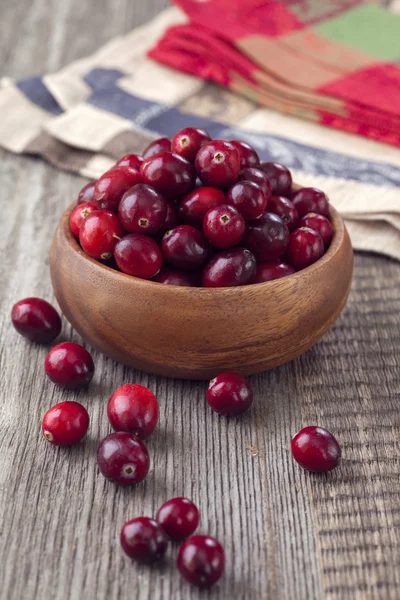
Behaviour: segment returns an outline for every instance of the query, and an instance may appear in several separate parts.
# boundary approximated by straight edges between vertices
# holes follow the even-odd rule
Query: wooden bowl
[[[51,279],[57,300],[65,316],[86,342],[122,363],[144,371],[169,377],[208,379],[223,371],[233,370],[246,375],[257,373],[285,363],[305,352],[328,331],[338,317],[346,301],[350,289],[353,267],[353,253],[349,237],[341,216],[331,207],[331,216],[334,232],[333,240],[327,252],[318,262],[304,270],[285,278],[255,285],[215,289],[183,287],[160,284],[140,279],[121,273],[90,258],[82,251],[69,229],[69,217],[73,204],[64,214],[54,236],[50,256]]]

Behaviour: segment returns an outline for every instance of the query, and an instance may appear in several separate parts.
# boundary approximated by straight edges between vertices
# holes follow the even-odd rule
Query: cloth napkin
[[[3,79],[0,86],[0,146],[13,152],[39,156],[59,168],[95,178],[112,166],[119,157],[128,152],[139,152],[152,140],[161,136],[172,136],[178,129],[188,126],[203,127],[214,137],[226,139],[242,139],[255,146],[263,160],[273,160],[288,165],[297,183],[319,187],[327,192],[332,203],[344,216],[355,249],[376,252],[400,259],[400,149],[260,107],[258,103],[223,87],[186,73],[179,72],[150,59],[147,54],[165,34],[169,28],[188,24],[188,16],[177,7],[171,7],[148,24],[110,42],[93,55],[70,64],[57,73],[14,81]]]

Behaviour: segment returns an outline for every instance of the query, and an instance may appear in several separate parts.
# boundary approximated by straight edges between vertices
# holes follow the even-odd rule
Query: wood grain
[[[353,291],[341,317],[329,334],[303,357],[287,365],[251,378],[255,391],[255,408],[241,419],[228,421],[211,414],[204,403],[205,384],[146,376],[95,353],[96,375],[88,392],[71,393],[58,390],[44,378],[42,365],[47,349],[33,346],[18,337],[10,325],[9,312],[14,301],[34,293],[52,301],[48,264],[50,241],[59,218],[84,181],[57,171],[36,160],[0,154],[0,199],[2,211],[0,278],[0,599],[5,600],[114,600],[127,598],[146,600],[226,599],[333,600],[398,600],[400,593],[399,571],[400,547],[399,483],[400,443],[400,264],[371,255],[356,255]],[[113,4],[101,0],[50,2],[39,0],[0,1],[0,54],[3,74],[16,77],[57,68],[156,13],[166,1],[114,0]],[[120,527],[127,517],[153,513],[164,499],[183,493],[198,503],[202,514],[201,531],[217,536],[226,546],[227,573],[212,593],[199,593],[182,582],[174,566],[175,547],[163,564],[150,570],[133,566],[121,555],[117,539]],[[94,454],[99,439],[109,432],[104,404],[115,387],[131,380],[147,385],[157,394],[161,405],[160,427],[148,443],[153,465],[148,480],[133,490],[122,490],[105,481],[98,473]],[[319,424],[333,431],[343,445],[343,464],[337,471],[322,477],[302,472],[292,461],[289,449],[291,436],[305,424]],[[40,418],[49,406],[64,399],[76,399],[87,406],[92,419],[89,438],[80,446],[66,450],[52,448],[40,436]],[[64,321],[63,339],[80,339]]]

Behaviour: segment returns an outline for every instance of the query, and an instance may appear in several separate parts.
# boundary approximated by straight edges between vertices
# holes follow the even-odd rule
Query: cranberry
[[[249,250],[238,247],[226,250],[216,255],[205,267],[203,273],[203,287],[227,287],[245,285],[249,283],[255,273],[256,267],[256,260],[253,254]]]
[[[294,230],[290,235],[287,253],[288,262],[297,270],[300,270],[305,268],[316,262],[324,253],[324,245],[321,236],[315,230],[305,227],[301,227],[301,228]]]
[[[294,436],[291,443],[292,454],[295,460],[304,468],[313,472],[327,472],[337,467],[341,457],[341,449],[336,439],[330,432],[323,428],[315,426],[307,426]]]
[[[171,229],[172,229],[179,225],[180,221],[178,216],[178,212],[176,206],[173,201],[169,200],[167,203],[167,211],[165,221],[160,229],[157,233],[157,237],[161,236],[161,240],[164,234]]]
[[[11,313],[11,317],[13,325],[19,334],[31,341],[41,344],[46,344],[52,341],[59,335],[62,325],[60,317],[58,313],[53,306],[43,299],[30,297],[19,301],[13,306]]]
[[[194,287],[197,285],[196,280],[191,273],[175,269],[164,267],[152,280],[159,283],[173,285]]]
[[[260,165],[260,160],[258,155],[254,148],[247,143],[239,140],[231,140],[230,143],[237,148],[240,156],[240,171],[246,168],[259,167]]]
[[[271,162],[261,162],[261,168],[266,174],[269,178],[271,182],[273,195],[278,195],[287,196],[291,193],[292,183],[292,176],[288,168],[282,164]]]
[[[193,165],[179,155],[168,152],[161,152],[144,160],[140,170],[144,182],[153,187],[167,198],[171,199],[189,193],[194,187],[196,178]]]
[[[125,523],[121,530],[120,539],[121,545],[125,553],[134,560],[140,563],[148,565],[152,564],[163,557],[167,549],[168,543],[168,539],[167,535],[161,526],[153,519],[146,517],[138,517]]]
[[[239,177],[240,181],[250,181],[259,185],[267,197],[267,201],[271,198],[272,194],[272,185],[267,175],[259,168],[246,168],[241,171]]]
[[[213,410],[219,414],[227,417],[239,415],[248,409],[251,405],[253,401],[253,394],[251,386],[245,378],[238,374],[233,372],[225,372],[218,375],[210,381],[206,397],[208,403]]]
[[[50,443],[60,446],[67,446],[75,444],[81,441],[86,434],[89,426],[89,416],[86,409],[79,403],[72,401],[64,401],[50,408],[43,417],[42,424],[42,431],[44,436]]]
[[[148,438],[153,432],[157,424],[158,418],[159,408],[157,400],[153,393],[147,388],[138,384],[124,384],[115,391],[110,398],[107,405],[107,414],[111,425],[115,431],[123,431],[131,433],[142,439]]]
[[[209,210],[227,202],[226,201],[226,197],[224,192],[219,189],[211,187],[198,187],[182,200],[179,207],[179,214],[184,222],[195,227],[202,227],[203,221],[206,214]]]
[[[162,152],[171,152],[171,140],[168,138],[160,138],[155,140],[148,145],[144,151],[142,155],[144,159],[159,153]]]
[[[137,184],[125,193],[121,200],[118,210],[118,216],[123,227],[128,231],[134,233],[152,234],[158,231],[163,225],[165,221],[167,213],[167,201],[157,191],[145,184]]]
[[[268,211],[272,213],[277,214],[286,224],[290,232],[294,230],[297,226],[299,219],[298,212],[292,201],[282,196],[272,196],[268,205]]]
[[[180,131],[172,138],[171,145],[171,151],[179,155],[189,161],[193,163],[200,148],[205,144],[211,140],[211,138],[204,130],[196,128],[188,127]]]
[[[175,541],[179,541],[184,539],[191,535],[196,529],[199,523],[199,511],[195,504],[189,499],[182,497],[178,497],[169,500],[161,506],[156,515],[156,521],[160,524],[171,540]]]
[[[223,204],[208,211],[203,222],[203,231],[205,236],[216,248],[223,249],[229,248],[238,244],[244,235],[246,225],[243,217],[237,209],[227,204]]]
[[[220,543],[215,539],[209,536],[200,535],[196,535],[187,539],[180,548],[177,559],[177,566],[182,576],[190,583],[200,588],[205,588],[210,587],[222,576],[225,561],[224,550]]]
[[[156,242],[147,236],[139,234],[129,234],[122,238],[116,245],[114,251],[114,257],[119,268],[123,272],[133,276],[145,279],[150,279],[156,275],[160,270],[162,265],[162,254]]]
[[[69,342],[63,342],[53,347],[46,356],[44,366],[46,374],[52,382],[64,388],[72,390],[87,386],[93,378],[94,370],[94,365],[92,357],[87,350],[77,343]]]
[[[87,202],[79,204],[75,207],[70,215],[69,222],[71,231],[75,238],[79,239],[80,226],[82,222],[86,217],[89,214],[95,210],[97,210],[97,205],[93,202]]]
[[[280,261],[276,260],[277,261],[264,262],[257,265],[256,273],[251,282],[252,283],[261,283],[277,279],[282,278],[291,274],[295,273],[295,269],[290,265]]]
[[[93,199],[97,204],[98,208],[105,209],[117,212],[120,201],[125,192],[133,186],[142,182],[142,178],[138,170],[127,167],[114,167],[102,175],[97,182],[94,191]]]
[[[300,220],[299,227],[306,227],[310,228],[319,233],[323,241],[325,248],[328,246],[331,240],[333,232],[331,223],[327,218],[322,215],[315,213],[308,213]]]
[[[311,212],[317,213],[327,217],[329,216],[329,202],[327,197],[324,192],[316,188],[308,187],[310,188],[303,188],[294,193],[292,200],[298,211],[300,218]]]
[[[202,267],[207,261],[210,255],[210,249],[202,233],[190,225],[181,225],[165,233],[162,242],[162,251],[165,259],[168,263],[177,268],[187,270],[195,270]]]
[[[146,447],[143,442],[130,433],[124,432],[117,432],[109,435],[100,442],[97,451],[97,460],[100,471],[106,478],[125,486],[136,484],[143,480],[149,471],[150,463],[149,455]]]
[[[266,212],[260,218],[250,222],[245,236],[243,241],[243,245],[254,253],[258,261],[263,262],[273,260],[283,254],[288,246],[289,236],[289,231],[286,225],[280,217],[272,213]]]
[[[204,145],[199,151],[196,157],[195,164],[196,170],[198,175],[205,185],[213,186],[219,188],[227,188],[238,180],[240,168],[240,156],[239,152],[235,146],[228,142],[219,140],[214,140]]]
[[[140,171],[140,167],[143,161],[143,157],[136,154],[127,154],[121,158],[116,164],[115,166],[119,166],[128,167],[132,168],[138,171]]]
[[[88,214],[81,224],[79,234],[79,241],[84,251],[93,258],[105,260],[110,259],[116,243],[120,240],[124,233],[120,223],[116,215],[110,211],[106,210],[97,210]]]
[[[77,204],[82,204],[87,202],[91,202],[93,199],[94,190],[96,182],[97,181],[91,181],[85,185],[80,191],[77,198]]]
[[[268,198],[263,191],[260,186],[255,183],[248,181],[239,181],[230,188],[227,195],[227,203],[235,207],[243,216],[245,220],[253,220],[258,218],[265,212],[268,202]]]

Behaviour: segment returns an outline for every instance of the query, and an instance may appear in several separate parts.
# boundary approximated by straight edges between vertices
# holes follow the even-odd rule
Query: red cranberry
[[[157,424],[158,418],[159,408],[157,400],[153,393],[147,388],[138,384],[124,384],[115,391],[110,398],[107,405],[107,414],[111,425],[115,431],[122,431],[131,433],[142,439],[148,438],[153,432]]]
[[[196,281],[192,273],[170,268],[164,267],[152,280],[159,283],[173,285],[183,286],[196,287]]]
[[[227,204],[223,204],[208,211],[203,222],[203,231],[205,236],[216,248],[223,249],[229,248],[238,244],[244,235],[246,225],[243,217],[237,209]]]
[[[331,223],[327,218],[322,215],[315,213],[308,213],[300,220],[299,225],[301,227],[306,227],[310,228],[319,233],[323,241],[325,248],[328,246],[331,240],[333,232]]]
[[[300,218],[311,212],[320,214],[327,217],[329,216],[329,202],[327,197],[324,192],[316,188],[308,187],[310,188],[303,188],[294,193],[292,200],[298,211]]]
[[[130,433],[124,432],[117,432],[109,435],[100,442],[97,451],[97,460],[100,471],[106,478],[124,486],[136,484],[143,480],[149,471],[150,463],[149,455],[146,447],[143,442]]]
[[[94,365],[92,357],[87,350],[77,343],[69,342],[63,342],[53,347],[46,356],[44,365],[46,374],[52,382],[64,388],[72,390],[87,386],[93,378],[94,372]]]
[[[297,270],[303,269],[315,263],[324,253],[324,245],[321,236],[315,231],[306,227],[301,227],[301,228],[294,230],[290,235],[287,253],[288,262]]]
[[[70,215],[69,222],[71,231],[75,238],[79,239],[80,226],[82,222],[86,217],[89,214],[95,210],[97,210],[97,205],[93,202],[88,202],[79,204],[75,207]]]
[[[145,517],[139,517],[126,522],[122,528],[120,536],[121,545],[125,553],[132,559],[140,563],[148,565],[152,564],[163,557],[167,549],[168,543],[168,539],[167,535],[163,529],[155,520]]]
[[[143,161],[143,157],[136,154],[127,154],[121,158],[116,164],[115,166],[119,166],[128,167],[132,168],[138,171],[140,171],[140,167]]]
[[[205,144],[211,140],[211,138],[204,130],[196,128],[188,127],[180,131],[172,138],[171,145],[171,151],[179,155],[189,161],[193,163],[200,148]]]
[[[267,198],[268,202],[272,195],[272,185],[267,175],[259,168],[246,168],[241,171],[239,177],[240,181],[250,181],[260,186]]]
[[[90,213],[81,223],[79,234],[79,241],[84,251],[93,258],[105,260],[111,258],[116,243],[120,240],[124,233],[120,223],[116,215],[110,211],[106,210],[97,210]]]
[[[280,261],[276,260],[277,261],[264,262],[257,265],[256,273],[251,282],[252,283],[261,283],[285,277],[291,274],[295,273],[295,269],[290,265]]]
[[[155,140],[148,145],[144,151],[142,155],[144,159],[159,153],[162,152],[171,152],[171,140],[168,138],[160,138]]]
[[[182,545],[179,550],[177,561],[177,566],[182,576],[190,583],[200,588],[204,588],[211,587],[222,576],[225,561],[224,550],[220,543],[215,539],[209,536],[199,535],[194,535],[186,540]]]
[[[251,251],[256,256],[257,260],[263,262],[273,260],[283,254],[288,246],[289,236],[289,231],[286,225],[279,216],[266,212],[260,218],[250,222],[242,244]]]
[[[202,233],[190,225],[180,225],[165,234],[162,241],[162,250],[165,260],[174,267],[186,270],[195,270],[201,268],[207,261],[210,255],[209,247]]]
[[[206,397],[208,403],[213,410],[219,414],[227,417],[239,415],[248,409],[251,405],[253,401],[253,394],[251,386],[245,378],[238,374],[233,372],[225,372],[220,374],[210,381]]]
[[[94,188],[95,188],[96,181],[91,181],[85,185],[80,191],[77,198],[77,204],[82,204],[84,203],[93,201]]]
[[[254,275],[256,268],[256,260],[253,254],[247,249],[237,247],[226,250],[216,255],[205,267],[203,273],[203,287],[227,287],[244,285],[248,284]]]
[[[272,213],[277,214],[286,224],[289,230],[289,231],[293,231],[298,225],[299,217],[297,209],[294,205],[292,201],[282,196],[272,196],[268,205],[268,211]]]
[[[67,446],[75,444],[81,441],[86,434],[89,426],[89,416],[86,409],[79,403],[72,401],[64,401],[50,408],[43,417],[42,424],[42,431],[44,436],[50,443],[60,446]]]
[[[60,317],[58,313],[53,306],[46,301],[39,298],[31,297],[18,301],[13,307],[11,313],[11,317],[13,325],[17,332],[29,340],[41,344],[46,344],[53,341],[59,335],[62,325]]]
[[[204,145],[199,151],[196,157],[195,164],[196,170],[198,175],[205,185],[212,186],[219,188],[227,188],[238,180],[240,168],[240,154],[236,147],[229,142],[218,140],[214,140]]]
[[[223,191],[219,189],[211,187],[198,187],[182,200],[179,207],[179,214],[184,222],[195,227],[202,227],[203,221],[206,214],[209,210],[227,202],[226,201],[226,197]]]
[[[164,234],[171,229],[172,229],[179,225],[180,221],[178,216],[178,212],[176,206],[173,201],[169,200],[167,203],[167,211],[165,221],[160,229],[157,233],[157,237],[161,236],[161,240]]]
[[[287,196],[291,193],[292,183],[292,176],[288,168],[281,164],[272,162],[261,162],[261,168],[266,174],[269,178],[271,182],[273,195]]]
[[[161,506],[156,515],[156,521],[160,524],[171,540],[176,541],[180,541],[190,536],[196,529],[199,523],[199,511],[195,504],[189,499],[182,497],[178,497],[169,500]]]
[[[256,219],[262,215],[265,211],[268,203],[268,198],[263,191],[260,186],[255,183],[248,181],[239,181],[230,188],[227,195],[227,203],[235,207],[243,216],[246,221]]]
[[[144,182],[153,187],[167,198],[173,198],[187,194],[194,188],[195,182],[195,172],[192,164],[180,156],[169,152],[161,152],[144,160],[140,170]]]
[[[122,238],[116,245],[114,251],[114,255],[118,268],[125,273],[137,277],[144,279],[150,279],[156,275],[160,270],[162,265],[162,254],[156,242],[147,236],[139,234],[129,234]]]
[[[258,155],[254,148],[247,143],[239,140],[231,140],[230,143],[237,148],[240,156],[240,170],[254,167],[256,168],[260,166],[260,160]]]
[[[295,460],[304,468],[313,472],[327,472],[337,467],[341,457],[341,449],[336,439],[330,432],[323,428],[315,426],[307,426],[294,436],[291,443],[292,453]]]
[[[117,212],[120,201],[125,192],[133,186],[142,182],[142,178],[138,170],[127,167],[115,167],[102,175],[96,184],[94,192],[93,199],[97,204],[98,208],[105,209]]]
[[[144,184],[138,184],[126,192],[122,198],[118,210],[118,216],[123,227],[128,231],[134,233],[152,234],[158,231],[164,224],[167,214],[167,202],[158,192],[149,186]]]

